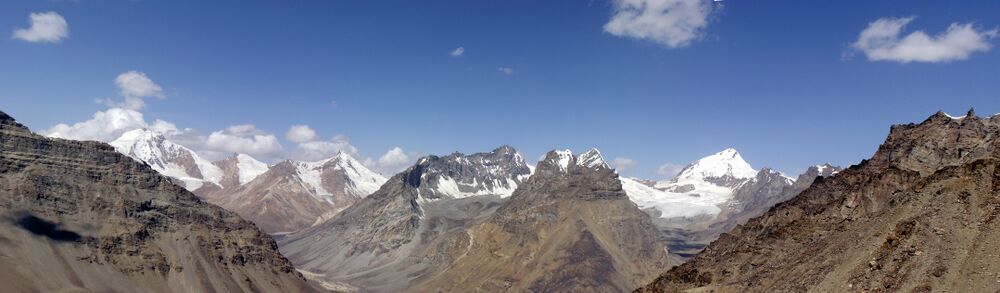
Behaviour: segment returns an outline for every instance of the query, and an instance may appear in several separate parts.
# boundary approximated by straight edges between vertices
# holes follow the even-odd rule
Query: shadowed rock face
[[[639,291],[654,292],[674,292],[692,289],[721,292],[818,292],[873,291],[894,292],[994,292],[1000,289],[995,272],[999,271],[1000,223],[996,219],[1000,214],[1000,141],[1000,118],[965,117],[956,119],[938,112],[922,123],[893,126],[888,137],[872,158],[828,178],[819,179],[799,195],[724,235],[689,262],[673,269]]]
[[[0,217],[6,218],[0,224],[0,281],[5,291],[20,292],[88,291],[149,292],[268,292],[313,291],[285,258],[278,253],[276,243],[252,224],[227,211],[204,202],[145,165],[118,153],[111,146],[101,143],[49,139],[34,134],[0,111]]]

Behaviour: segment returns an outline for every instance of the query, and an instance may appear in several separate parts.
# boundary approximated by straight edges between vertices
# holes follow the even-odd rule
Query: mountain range
[[[230,210],[255,223],[266,232],[276,234],[293,232],[321,222],[378,189],[386,180],[383,176],[370,170],[348,154],[341,152],[332,157],[314,162],[301,162],[286,160],[270,166],[245,154],[235,154],[223,160],[212,162],[202,158],[195,152],[169,140],[163,135],[147,129],[137,129],[125,133],[110,144],[118,151],[135,159],[144,162],[162,174],[168,176],[206,201]]]
[[[468,239],[486,224],[497,220],[497,211],[514,201],[509,200],[518,188],[537,174],[516,150],[507,145],[486,153],[423,157],[413,166],[387,180],[344,152],[314,163],[285,160],[269,166],[245,154],[235,154],[224,160],[212,162],[152,131],[134,129],[112,143],[118,151],[144,162],[192,191],[202,199],[238,213],[278,239],[281,249],[306,276],[332,289],[393,291],[420,285],[434,288],[455,282],[449,269],[468,259],[460,256],[480,247]],[[671,179],[657,181],[613,175],[626,200],[644,215],[636,218],[632,212],[616,211],[620,215],[633,214],[628,223],[645,227],[648,221],[655,232],[640,244],[628,244],[629,250],[661,250],[668,254],[666,259],[654,261],[660,266],[679,265],[725,232],[798,193],[816,178],[833,175],[841,169],[828,164],[811,167],[796,180],[767,168],[756,170],[734,149],[729,148],[693,162]],[[592,149],[576,157],[569,150],[555,151],[538,164],[565,169],[576,165],[609,169],[599,151]],[[611,288],[589,287],[583,290],[625,291],[642,283],[642,274],[630,270],[616,273],[620,277]],[[498,288],[493,280],[479,280],[463,287]],[[579,225],[559,222],[539,225],[582,229]],[[455,246],[467,245],[466,251],[458,253]],[[531,289],[522,281],[520,289]]]

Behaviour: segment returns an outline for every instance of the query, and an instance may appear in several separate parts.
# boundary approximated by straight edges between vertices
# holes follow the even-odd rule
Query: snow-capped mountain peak
[[[170,141],[162,134],[146,129],[135,129],[125,133],[110,144],[119,152],[135,159],[146,163],[159,173],[183,181],[187,190],[194,190],[202,187],[206,182],[219,186],[223,176],[223,171],[208,160],[203,159],[190,149]]]
[[[347,153],[339,152],[337,154],[329,158],[313,162],[296,162],[295,164],[298,175],[302,182],[318,196],[325,196],[333,194],[325,188],[322,180],[325,171],[330,170],[337,170],[342,171],[345,177],[349,179],[346,187],[350,193],[360,197],[364,197],[376,191],[387,179],[383,176],[367,168],[360,162]]]
[[[592,148],[587,151],[577,156],[576,163],[577,165],[582,166],[589,168],[602,167],[609,168],[599,150],[595,148]]]
[[[546,160],[550,160],[554,162],[556,166],[558,166],[561,171],[566,171],[573,160],[573,155],[572,151],[568,149],[562,150],[555,150],[551,152],[546,158]]]
[[[268,170],[268,165],[248,155],[240,153],[235,155],[237,163],[239,184],[242,185],[248,183]]]
[[[532,171],[518,151],[509,146],[502,146],[490,152],[470,154],[454,153],[443,157],[435,156],[427,156],[418,160],[416,164],[396,176],[406,176],[408,184],[416,189],[422,201],[433,201],[443,199],[453,199],[477,196],[492,196],[507,197],[511,195],[516,188],[530,176]]]
[[[690,164],[680,171],[676,177],[677,179],[696,178],[718,178],[731,177],[735,179],[748,179],[756,176],[757,171],[749,165],[735,149],[728,148],[722,151],[700,159]]]

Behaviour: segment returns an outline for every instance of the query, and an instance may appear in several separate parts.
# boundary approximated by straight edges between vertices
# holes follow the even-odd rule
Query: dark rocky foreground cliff
[[[801,194],[722,236],[689,262],[668,271],[652,283],[636,291],[643,292],[1000,292],[1000,170],[1000,116],[976,117],[971,111],[966,117],[954,118],[939,112],[921,123],[893,126],[887,139],[870,159],[828,178],[818,179]]]
[[[0,111],[0,291],[7,292],[306,292],[315,291],[278,251],[275,242],[252,224],[233,213],[203,202],[147,166],[118,153],[111,146],[101,143],[49,139],[34,134]]]

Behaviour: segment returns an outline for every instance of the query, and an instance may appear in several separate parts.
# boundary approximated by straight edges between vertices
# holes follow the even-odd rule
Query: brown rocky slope
[[[976,117],[971,110],[968,116],[955,118],[939,112],[921,123],[893,126],[888,137],[872,158],[828,178],[818,179],[802,193],[719,238],[692,260],[667,272],[639,292],[917,292],[997,292],[1000,288],[1000,207],[1000,116],[988,118]]]
[[[9,116],[0,111],[0,252],[0,283],[4,292],[304,292],[315,291],[278,251],[275,242],[251,223],[230,212],[204,202],[145,165],[118,153],[110,146],[102,143],[48,139],[32,133]]]
[[[656,276],[647,270],[670,265],[665,246],[660,240],[651,219],[629,200],[614,170],[608,167],[595,149],[575,157],[567,152],[551,152],[538,165],[534,174],[486,221],[452,237],[458,249],[451,252],[453,261],[446,269],[418,283],[415,287],[422,291],[449,292],[624,292]]]

